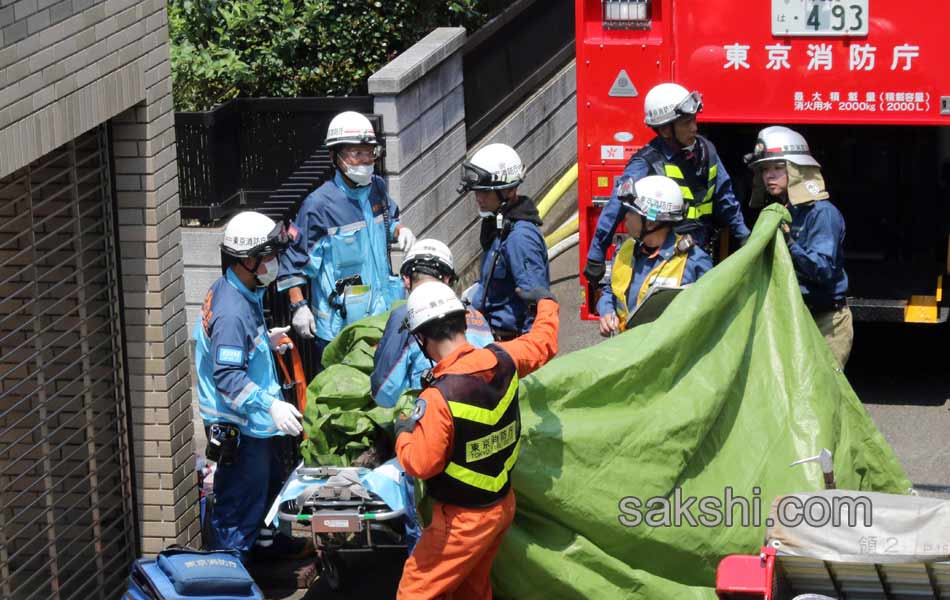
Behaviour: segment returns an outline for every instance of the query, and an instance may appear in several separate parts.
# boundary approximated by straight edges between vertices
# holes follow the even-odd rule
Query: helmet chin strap
[[[430,363],[435,368],[436,363],[426,350],[425,343],[425,338],[417,333],[412,333],[423,355]]]
[[[243,269],[253,276],[257,284],[261,286],[261,282],[258,277],[257,272],[258,269],[263,260],[262,256],[256,256],[255,259],[255,263],[253,269],[250,269],[244,265],[243,259],[239,260],[238,263]]]

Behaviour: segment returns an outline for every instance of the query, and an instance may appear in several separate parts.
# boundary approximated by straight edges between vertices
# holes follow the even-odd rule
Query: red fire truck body
[[[747,207],[752,175],[740,159],[753,149],[758,129],[770,125],[785,124],[804,134],[820,164],[833,201],[846,217],[846,268],[850,282],[849,301],[857,319],[935,323],[945,321],[947,309],[942,306],[942,275],[947,272],[950,201],[950,70],[943,65],[947,52],[943,37],[950,20],[950,2],[937,0],[897,3],[874,0],[760,0],[752,3],[729,0],[576,0],[580,263],[582,272],[599,213],[631,155],[655,135],[643,122],[643,100],[652,85],[672,80],[704,95],[699,131],[714,143],[730,176],[750,227],[756,215]],[[595,289],[582,278],[582,318],[595,318]]]

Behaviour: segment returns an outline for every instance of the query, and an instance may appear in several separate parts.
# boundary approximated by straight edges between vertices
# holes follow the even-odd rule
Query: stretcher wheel
[[[320,562],[320,577],[325,580],[330,589],[336,592],[340,591],[344,588],[343,573],[343,566],[341,560],[338,556],[331,554],[325,554]]]

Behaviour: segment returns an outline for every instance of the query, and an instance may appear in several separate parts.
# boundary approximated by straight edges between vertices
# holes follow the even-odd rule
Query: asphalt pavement
[[[950,498],[950,445],[947,441],[947,433],[950,429],[950,381],[946,367],[950,329],[946,326],[914,326],[902,324],[880,324],[856,323],[853,351],[845,372],[862,402],[896,453],[919,493]],[[269,598],[333,599],[338,598],[392,598],[400,574],[401,557],[389,555],[383,557],[360,557],[351,562],[347,570],[347,589],[337,594],[318,579],[308,594],[276,591],[267,594]],[[577,276],[579,268],[576,246],[551,263],[552,288],[561,305],[560,354],[587,347],[600,341],[596,322],[579,320],[580,292]]]

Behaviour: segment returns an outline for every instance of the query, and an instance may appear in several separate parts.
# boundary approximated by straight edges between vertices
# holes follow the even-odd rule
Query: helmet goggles
[[[674,111],[677,116],[689,115],[694,116],[703,110],[703,104],[702,95],[697,91],[693,91],[674,107]]]
[[[495,190],[506,189],[517,186],[517,182],[513,183],[500,181],[495,178],[494,174],[469,162],[463,162],[461,166],[461,171],[460,176],[461,182],[457,190],[458,193],[466,193],[473,190]]]
[[[638,196],[635,187],[635,182],[630,178],[621,183],[617,193],[618,199],[624,209],[639,215],[648,221],[660,223],[681,221],[684,217],[685,206],[681,207],[671,202],[654,197]]]
[[[278,221],[273,229],[268,235],[265,241],[242,252],[232,253],[236,256],[243,258],[255,258],[275,255],[284,250],[289,244],[290,239],[282,221]]]

